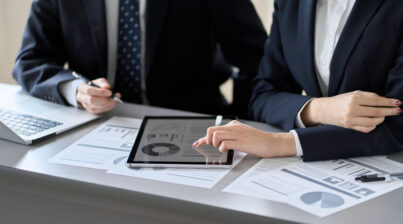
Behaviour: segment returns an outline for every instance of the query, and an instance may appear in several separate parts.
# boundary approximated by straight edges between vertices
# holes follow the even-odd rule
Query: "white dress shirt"
[[[341,34],[354,5],[355,0],[318,0],[316,8],[315,35],[315,65],[317,73],[316,74],[322,94],[324,97],[328,96],[328,92],[330,76],[330,66],[334,51],[336,47]],[[297,156],[302,156],[304,153],[297,134],[295,130],[290,131],[294,135],[297,151]],[[305,128],[300,116],[302,111],[310,101],[308,101],[301,109],[298,114],[296,120],[296,126],[299,128]]]
[[[113,88],[115,80],[117,60],[118,42],[119,16],[119,0],[105,0],[106,22],[108,46],[107,67],[107,79]],[[140,19],[141,41],[141,80],[142,92],[145,93],[145,51],[146,35],[145,37],[146,29],[145,18],[146,6],[146,0],[139,0],[140,6]],[[80,80],[73,80],[66,82],[60,84],[59,89],[62,95],[70,105],[77,107],[78,106],[76,98],[77,86],[84,82]],[[145,98],[144,103],[148,101]],[[144,94],[142,94],[144,98]]]

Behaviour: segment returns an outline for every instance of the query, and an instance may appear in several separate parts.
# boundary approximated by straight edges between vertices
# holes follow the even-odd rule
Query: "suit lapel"
[[[169,0],[148,0],[146,7],[146,49],[145,54],[146,74],[148,74],[151,65],[153,60],[156,47],[160,36],[160,32],[163,24],[164,19],[168,10]]]
[[[315,26],[316,6],[317,0],[305,0],[300,2],[299,14],[298,25],[298,51],[300,55],[299,58],[301,59],[303,71],[302,72],[305,76],[311,82],[307,82],[309,86],[306,90],[310,95],[317,96],[322,96],[321,92],[317,78],[316,74],[316,70],[314,64],[314,38]]]
[[[94,0],[87,0],[83,1],[84,6],[86,11],[89,24],[91,31],[94,47],[96,52],[96,56],[99,64],[99,71],[101,76],[106,77],[107,71],[106,73],[107,66],[106,68],[107,62],[107,39],[106,22],[106,18],[104,1]]]
[[[329,96],[336,95],[339,88],[340,84],[343,77],[346,64],[363,31],[378,8],[382,0],[357,0],[348,19],[340,37],[334,52],[331,63],[330,70],[329,92]]]

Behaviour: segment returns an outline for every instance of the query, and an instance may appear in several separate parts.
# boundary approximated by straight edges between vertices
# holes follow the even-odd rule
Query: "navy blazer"
[[[290,1],[275,1],[275,11],[273,15],[273,23],[270,36],[265,46],[265,55],[261,62],[259,74],[255,79],[254,88],[250,105],[250,114],[254,119],[289,130],[296,128],[295,121],[298,112],[307,101],[313,97],[322,97],[321,92],[317,79],[314,61],[314,41],[316,0]],[[336,95],[357,90],[374,92],[382,96],[395,98],[403,100],[403,1],[395,0],[357,0],[348,19],[335,49],[330,68],[329,96]],[[328,125],[322,125],[296,130],[302,146],[305,161],[322,160],[360,156],[381,155],[403,150],[403,116],[389,117],[373,131],[367,134],[345,128]],[[300,95],[302,90],[306,90],[307,96]]]
[[[221,113],[226,106],[218,87],[221,77],[217,77],[214,61],[218,44],[228,64],[239,67],[241,76],[236,86],[242,89],[235,95],[233,109],[239,115],[247,115],[247,107],[252,90],[252,80],[258,73],[259,62],[263,55],[263,50],[267,35],[254,7],[249,0],[147,0],[146,15],[146,44],[145,48],[146,94],[151,105],[208,113]],[[91,79],[107,76],[107,33],[104,0],[34,0],[31,9],[23,39],[22,46],[17,58],[13,75],[23,88],[32,95],[62,104],[66,103],[58,90],[58,84],[72,79],[71,71],[73,70],[86,76]],[[67,62],[68,70],[62,68]]]

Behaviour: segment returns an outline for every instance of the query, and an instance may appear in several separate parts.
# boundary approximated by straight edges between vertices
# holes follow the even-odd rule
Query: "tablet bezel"
[[[134,143],[129,156],[125,164],[129,167],[175,167],[186,168],[184,167],[192,168],[190,167],[197,168],[228,168],[233,166],[234,158],[234,150],[228,150],[227,160],[225,163],[217,164],[208,164],[205,162],[177,162],[155,161],[134,161],[137,152],[142,138],[149,119],[150,120],[154,119],[173,120],[171,119],[195,120],[215,120],[217,116],[145,116],[142,121],[142,123],[137,135],[136,139]],[[236,116],[223,116],[223,119],[237,120]]]

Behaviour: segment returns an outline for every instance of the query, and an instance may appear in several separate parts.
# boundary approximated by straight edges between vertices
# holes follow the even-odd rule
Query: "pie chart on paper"
[[[344,199],[339,196],[338,195],[326,192],[310,192],[304,194],[300,197],[301,201],[306,204],[317,208],[327,209],[332,208],[336,208],[343,205],[344,203]]]

